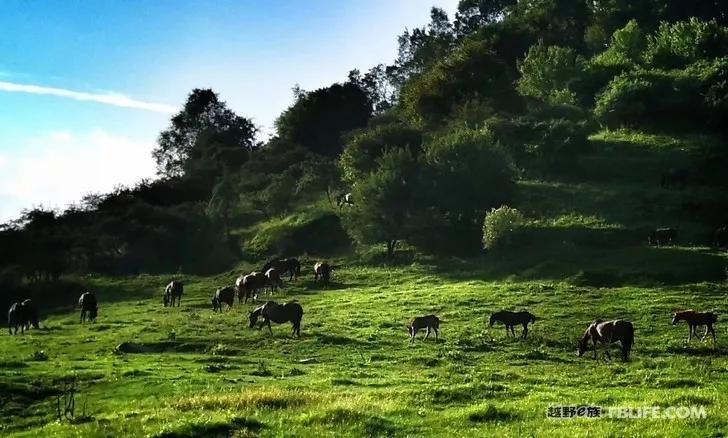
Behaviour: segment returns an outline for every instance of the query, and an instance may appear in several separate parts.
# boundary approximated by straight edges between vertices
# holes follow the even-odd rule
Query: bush
[[[512,237],[516,230],[521,227],[524,221],[524,216],[516,209],[505,205],[498,208],[491,209],[485,216],[483,227],[483,244],[485,249],[491,249],[504,246],[510,243]]]
[[[579,111],[570,110],[566,107],[551,107],[533,115],[509,119],[494,118],[487,121],[486,126],[493,134],[495,139],[508,150],[518,166],[528,171],[546,171],[553,170],[566,171],[572,166],[575,159],[588,150],[589,145],[588,138],[592,123],[588,120],[579,120]],[[570,117],[568,118],[547,118],[551,115]]]
[[[582,74],[584,61],[573,49],[554,46],[547,46],[540,42],[530,48],[523,60],[518,63],[518,70],[522,74],[517,84],[517,91],[524,96],[529,96],[544,101],[561,104],[565,103],[570,104],[576,103],[576,95],[569,90],[569,85],[574,79]]]
[[[436,125],[445,119],[456,107],[477,96],[482,102],[491,104],[497,110],[519,108],[520,100],[514,90],[512,73],[508,65],[492,52],[487,43],[480,41],[467,41],[429,70],[407,82],[402,89],[400,98],[402,113],[406,119],[416,126]]]
[[[343,174],[343,179],[350,184],[376,169],[378,160],[383,154],[386,149],[397,148],[408,148],[417,156],[421,150],[422,134],[419,130],[399,124],[393,123],[374,127],[356,134],[348,144],[340,157],[340,163]]]
[[[673,127],[688,124],[704,127],[707,123],[718,127],[725,116],[726,104],[725,92],[728,75],[728,57],[715,60],[698,62],[683,70],[664,71],[660,70],[636,70],[622,74],[613,79],[598,97],[595,112],[596,117],[603,123],[610,126],[645,124],[660,125]]]
[[[719,26],[715,20],[704,22],[692,17],[689,21],[685,21],[673,23],[662,22],[655,34],[648,37],[648,44],[644,56],[645,62],[652,67],[670,69],[684,67],[700,60],[724,56],[728,54],[728,28]]]

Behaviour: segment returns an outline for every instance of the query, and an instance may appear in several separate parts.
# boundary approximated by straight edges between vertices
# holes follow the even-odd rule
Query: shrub
[[[719,57],[728,54],[728,28],[719,26],[715,20],[704,22],[692,17],[689,21],[685,21],[673,23],[662,22],[654,35],[648,37],[648,44],[644,56],[645,62],[652,67],[672,69],[684,67],[699,60]]]
[[[517,90],[522,95],[557,104],[572,104],[576,102],[576,96],[569,89],[570,83],[583,72],[583,60],[573,49],[554,46],[547,46],[541,42],[531,47],[522,61],[518,62],[518,69],[522,76],[517,83]]]
[[[510,241],[514,232],[524,223],[524,216],[516,209],[505,205],[498,208],[491,209],[485,216],[483,227],[483,244],[486,249],[491,249],[502,246],[507,245]]]

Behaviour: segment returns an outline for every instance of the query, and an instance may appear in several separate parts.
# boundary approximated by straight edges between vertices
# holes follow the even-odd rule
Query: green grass
[[[301,339],[289,337],[290,325],[273,326],[274,334],[247,328],[247,306],[236,305],[230,312],[212,313],[209,299],[214,290],[252,267],[246,266],[211,277],[188,277],[181,308],[162,308],[161,293],[170,276],[88,277],[73,279],[97,291],[101,304],[98,323],[79,325],[77,310],[69,306],[45,312],[41,328],[22,336],[0,335],[0,434],[15,436],[497,436],[723,436],[728,429],[728,330],[722,315],[717,326],[718,346],[695,341],[686,347],[687,326],[671,326],[671,312],[683,308],[727,310],[726,255],[707,248],[699,238],[710,227],[704,222],[679,217],[674,208],[689,196],[726,197],[712,186],[690,187],[686,192],[659,188],[659,159],[681,156],[680,145],[694,140],[620,131],[593,136],[599,147],[582,161],[581,174],[564,180],[520,181],[517,206],[529,218],[529,225],[511,247],[472,259],[437,259],[416,254],[399,266],[370,266],[345,257],[338,260],[331,287],[324,289],[314,284],[310,274],[297,283],[288,283],[276,300],[298,299],[304,309]],[[708,411],[705,420],[548,420],[545,413],[550,405],[648,406],[701,405]],[[575,356],[576,340],[592,320],[620,317],[634,321],[637,342],[630,361],[596,361]],[[502,326],[486,327],[489,313],[502,309],[527,309],[540,317],[525,340],[506,337]],[[442,318],[440,343],[420,340],[409,346],[405,324],[410,317],[433,312]],[[645,241],[647,230],[673,220],[679,224],[680,240],[674,247],[649,248]],[[55,395],[70,379],[77,382],[76,420],[57,420]],[[290,222],[298,227],[317,215],[306,212],[256,226],[257,232],[280,235]],[[314,259],[304,259],[305,271],[309,272]],[[637,148],[632,155],[619,148]]]

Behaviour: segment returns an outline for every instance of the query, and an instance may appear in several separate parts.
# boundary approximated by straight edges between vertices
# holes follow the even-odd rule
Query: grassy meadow
[[[718,346],[696,340],[686,346],[687,325],[671,326],[671,312],[682,308],[728,310],[726,276],[727,256],[706,246],[709,226],[681,212],[680,206],[687,198],[718,202],[725,197],[721,186],[703,184],[683,190],[666,190],[659,187],[659,172],[671,163],[692,160],[692,150],[712,141],[701,137],[665,138],[630,132],[603,132],[591,137],[595,151],[582,159],[579,173],[563,179],[533,178],[520,180],[517,206],[530,222],[511,247],[468,259],[432,258],[403,249],[396,262],[382,264],[362,261],[367,257],[347,255],[332,261],[340,266],[327,289],[313,283],[311,272],[314,256],[303,257],[306,275],[297,282],[287,283],[275,300],[297,299],[304,308],[301,339],[290,338],[290,324],[273,326],[273,334],[247,328],[247,312],[254,306],[237,304],[229,311],[213,314],[209,300],[216,287],[231,283],[238,274],[254,267],[247,264],[210,278],[181,275],[187,282],[180,308],[162,308],[161,289],[174,275],[113,278],[91,276],[72,279],[98,292],[100,311],[97,323],[80,325],[73,305],[43,310],[42,328],[19,336],[0,335],[0,434],[23,437],[50,436],[379,436],[725,436],[728,429],[728,327],[722,315],[716,327]],[[621,318],[634,322],[636,344],[629,362],[576,357],[576,341],[591,320]],[[545,417],[549,405],[599,405],[603,406],[706,406],[707,419],[598,419],[552,420]],[[501,309],[527,309],[539,317],[526,340],[506,336],[503,326],[487,327],[489,313]],[[410,317],[435,312],[442,320],[440,341],[408,343],[405,325]],[[58,420],[56,394],[71,380],[77,387],[75,419]],[[658,225],[679,228],[678,245],[660,248],[646,246],[646,235]]]

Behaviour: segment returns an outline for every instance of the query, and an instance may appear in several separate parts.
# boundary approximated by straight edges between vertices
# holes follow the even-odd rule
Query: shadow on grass
[[[675,285],[705,282],[722,282],[726,275],[726,259],[718,252],[680,247],[651,247],[646,244],[641,244],[643,231],[573,227],[543,227],[529,230],[518,238],[510,248],[492,251],[476,259],[433,259],[434,269],[438,275],[453,280],[502,280],[506,279],[567,281],[579,286],[606,287]]]

